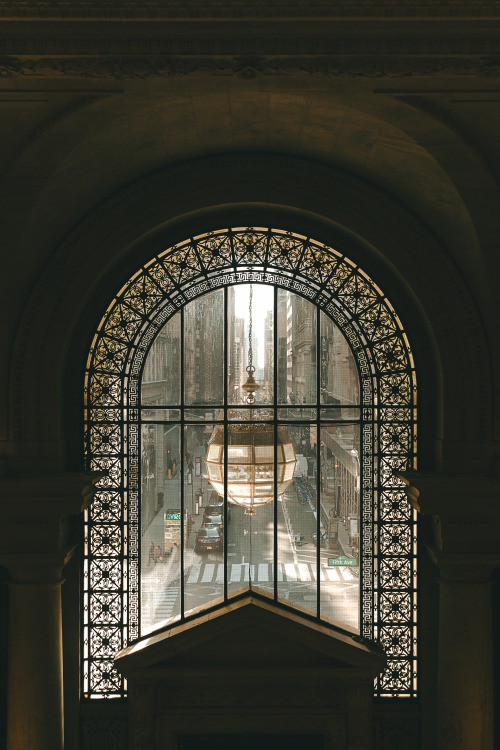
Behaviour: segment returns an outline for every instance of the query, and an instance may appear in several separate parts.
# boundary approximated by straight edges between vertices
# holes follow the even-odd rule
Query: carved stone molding
[[[492,30],[497,32],[500,22],[484,29],[474,29],[475,34],[468,34],[466,29],[452,35],[446,27],[432,29],[432,33],[416,32],[406,27],[400,29],[396,36],[393,28],[386,33],[380,28],[376,34],[373,28],[342,30],[336,24],[330,29],[321,26],[305,34],[303,29],[295,28],[286,36],[278,26],[275,34],[268,28],[266,36],[257,29],[244,35],[243,29],[231,28],[232,34],[221,31],[214,35],[199,33],[196,28],[190,29],[189,38],[184,34],[175,34],[168,26],[160,32],[154,25],[139,32],[133,25],[126,34],[120,25],[118,34],[97,26],[92,34],[77,33],[80,27],[60,29],[57,35],[41,28],[35,36],[23,34],[18,37],[4,33],[0,39],[0,55],[23,59],[31,57],[35,60],[54,56],[69,58],[91,57],[103,64],[108,56],[114,57],[125,56],[130,59],[145,57],[169,57],[182,66],[183,60],[198,66],[205,58],[225,58],[250,59],[264,62],[272,69],[283,65],[284,61],[305,59],[311,62],[319,57],[322,64],[329,60],[340,60],[346,63],[348,57],[366,58],[391,56],[416,62],[423,57],[433,58],[438,55],[456,58],[498,55],[500,51],[500,38]]]
[[[464,77],[478,76],[482,78],[495,79],[500,75],[500,45],[495,54],[485,50],[469,55],[446,55],[446,53],[418,57],[405,55],[403,50],[394,56],[376,55],[367,55],[365,50],[352,57],[334,56],[322,57],[294,56],[277,58],[265,58],[256,54],[252,59],[229,56],[204,57],[152,55],[141,54],[80,57],[68,55],[54,58],[53,53],[46,56],[3,56],[0,62],[0,76],[5,79],[28,78],[50,79],[83,78],[87,80],[140,80],[175,77],[202,77],[211,76],[250,79],[275,76],[302,77],[320,76],[325,77],[360,78],[429,77],[437,74]]]
[[[15,19],[90,19],[97,18],[142,19],[163,18],[175,20],[184,19],[197,19],[218,20],[222,18],[246,19],[255,18],[277,18],[284,19],[310,17],[323,18],[384,18],[388,19],[401,18],[451,18],[497,18],[500,14],[500,3],[465,0],[420,3],[416,0],[387,0],[383,1],[361,0],[352,3],[347,0],[334,3],[329,0],[274,0],[268,3],[256,5],[248,0],[212,0],[208,3],[197,0],[160,0],[144,2],[126,2],[119,0],[72,2],[46,0],[42,2],[4,1],[0,5],[0,17]]]
[[[422,4],[412,0],[384,2],[288,2],[281,0],[257,5],[249,2],[212,2],[104,2],[0,2],[0,18],[6,19],[0,40],[0,74],[6,77],[82,77],[93,79],[146,78],[195,75],[244,76],[348,76],[389,77],[397,75],[422,76],[440,74],[498,76],[500,53],[500,3],[448,2]]]

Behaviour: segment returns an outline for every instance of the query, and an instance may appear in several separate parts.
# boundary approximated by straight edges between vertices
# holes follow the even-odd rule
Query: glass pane
[[[251,516],[244,507],[233,504],[229,506],[230,520],[228,527],[228,593],[234,593],[245,587],[250,586],[270,595],[274,592],[273,574],[274,522],[273,501],[264,505],[259,506]]]
[[[355,631],[359,632],[359,550],[360,528],[360,498],[359,425],[345,424],[341,426],[328,425],[321,428],[320,460],[321,514],[321,615]]]
[[[246,421],[250,420],[266,421],[270,421],[274,419],[273,410],[272,408],[234,408],[228,409],[228,412],[227,416],[229,421]]]
[[[212,422],[214,420],[223,418],[223,414],[220,407],[214,408],[207,407],[199,409],[186,407],[184,414],[186,421]]]
[[[207,477],[206,457],[209,450],[211,461],[221,461],[222,448],[208,444],[213,433],[214,425],[187,425],[184,430],[184,498],[187,521],[184,554],[185,614],[191,614],[200,608],[212,605],[221,600],[224,592],[224,509],[222,501],[212,488]],[[215,466],[215,473],[219,467]]]
[[[141,384],[141,397],[143,405],[161,405],[170,406],[180,403],[180,313],[176,313],[163,327],[157,335],[146,358]]]
[[[341,404],[359,404],[359,381],[356,364],[350,347],[340,330],[327,315],[321,312],[320,317],[321,326],[320,333],[321,346],[320,351],[320,367],[321,403],[330,405]]]
[[[180,588],[181,574],[180,557],[181,535],[181,505],[179,464],[180,450],[180,427],[161,424],[142,424],[141,432],[141,633],[146,634],[172,620],[180,615]]]
[[[278,293],[278,403],[294,405],[297,409],[304,404],[316,404],[316,308],[313,304],[297,295],[279,288]]]
[[[320,409],[320,416],[321,420],[353,421],[360,418],[360,409],[356,408],[342,407],[336,407],[332,408]]]
[[[281,599],[313,614],[317,613],[317,589],[316,548],[313,541],[316,528],[316,492],[315,488],[316,444],[309,441],[311,425],[287,425],[286,430],[294,446],[296,455],[296,463],[293,480],[279,505],[278,514],[278,592]]]
[[[146,422],[175,421],[180,421],[180,409],[168,409],[146,408],[142,408],[141,413],[142,421]]]
[[[289,408],[282,408],[278,409],[278,420],[299,421],[311,421],[316,419],[317,413],[315,408],[304,406]]]
[[[254,448],[254,456],[256,464],[265,464],[271,463],[271,469],[274,461],[274,445],[268,445],[262,446],[256,445]]]
[[[223,325],[224,311],[224,303],[223,290],[221,289],[201,297],[186,305],[184,315],[184,401],[186,405],[209,405],[222,403],[223,393],[224,329]]]
[[[255,394],[255,403],[260,404],[273,403],[274,387],[274,371],[273,352],[274,330],[274,295],[272,287],[260,284],[252,284],[252,361],[255,368],[254,379],[260,387]],[[241,387],[246,381],[248,374],[246,369],[249,363],[249,323],[250,285],[240,285],[228,288],[228,348],[229,352],[228,371],[228,403],[233,404],[246,404],[246,393]]]

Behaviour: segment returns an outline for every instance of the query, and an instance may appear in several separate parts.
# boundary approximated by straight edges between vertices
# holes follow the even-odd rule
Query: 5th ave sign
[[[358,562],[357,558],[351,557],[345,555],[341,555],[334,558],[328,558],[328,566],[357,566]]]

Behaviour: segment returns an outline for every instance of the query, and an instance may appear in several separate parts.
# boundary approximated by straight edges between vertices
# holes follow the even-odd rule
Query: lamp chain
[[[251,405],[255,403],[255,391],[261,387],[255,382],[253,375],[255,371],[255,367],[253,365],[253,348],[252,344],[253,330],[253,312],[252,308],[253,298],[253,286],[250,284],[249,293],[249,330],[248,337],[249,341],[248,348],[248,365],[246,369],[248,375],[247,380],[243,385],[242,388],[247,394],[246,402]],[[252,411],[250,416],[253,416]]]
[[[252,375],[254,371],[253,364],[253,357],[252,338],[253,320],[252,311],[253,291],[253,287],[254,286],[250,285],[249,296],[249,338],[248,359],[248,363],[247,372]]]

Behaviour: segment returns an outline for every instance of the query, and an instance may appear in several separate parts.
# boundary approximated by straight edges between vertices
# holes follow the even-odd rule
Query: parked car
[[[204,512],[204,523],[212,523],[215,525],[223,525],[224,519],[224,506],[222,500],[221,502],[211,503],[205,507]],[[227,510],[227,514],[228,522],[230,519],[230,509],[229,504]],[[218,521],[214,520],[213,521],[209,520],[211,518],[215,519],[220,518]]]
[[[207,525],[211,525],[223,528],[224,518],[220,513],[216,514],[212,513],[208,513],[205,511],[203,519],[203,526]]]
[[[201,528],[198,532],[196,538],[194,549],[196,553],[202,553],[212,551],[222,551],[223,547],[223,535],[220,528],[221,527],[210,525]]]

